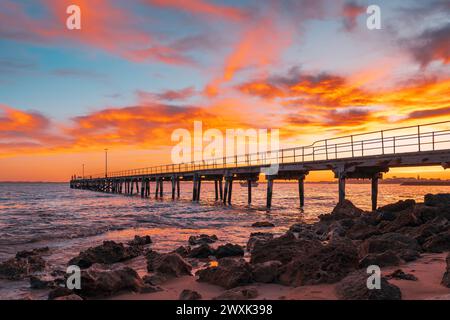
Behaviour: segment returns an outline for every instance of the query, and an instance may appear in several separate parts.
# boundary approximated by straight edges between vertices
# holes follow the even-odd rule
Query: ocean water
[[[49,267],[46,274],[54,270],[64,270],[68,260],[87,247],[100,244],[104,240],[126,241],[133,238],[135,234],[150,235],[153,241],[152,248],[162,251],[170,251],[181,245],[186,245],[189,236],[202,233],[215,234],[219,237],[219,243],[229,242],[245,245],[251,232],[262,231],[251,227],[251,223],[264,220],[271,221],[276,227],[269,230],[275,233],[282,233],[292,224],[298,222],[310,223],[317,220],[318,215],[329,213],[337,202],[337,184],[305,183],[305,206],[302,210],[299,206],[297,183],[275,183],[271,211],[266,211],[265,204],[266,186],[263,182],[253,189],[251,206],[247,206],[247,188],[235,183],[233,187],[232,206],[225,206],[214,201],[214,184],[202,183],[200,203],[191,203],[192,183],[181,183],[181,198],[175,201],[171,200],[169,182],[165,188],[164,200],[155,200],[152,193],[151,198],[142,199],[138,196],[133,197],[70,189],[67,183],[55,184],[0,184],[0,262],[14,256],[17,251],[47,246],[51,249],[46,257]],[[386,184],[379,184],[379,205],[391,203],[401,199],[413,199],[422,202],[424,194],[450,192],[450,186],[405,186]],[[28,281],[10,281],[0,280],[0,299],[37,298],[44,298],[47,293],[34,290],[30,291]],[[370,210],[370,184],[346,184],[347,198],[360,208]],[[155,192],[153,183],[150,191]]]

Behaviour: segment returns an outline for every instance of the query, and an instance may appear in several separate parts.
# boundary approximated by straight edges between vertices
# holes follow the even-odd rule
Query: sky
[[[179,128],[193,130],[193,121],[202,121],[204,129],[255,128],[280,129],[280,147],[302,146],[316,140],[356,133],[450,120],[450,0],[415,1],[275,0],[222,1],[202,0],[0,0],[0,181],[67,181],[74,174],[81,175],[81,167],[85,164],[85,174],[95,174],[104,171],[104,149],[108,147],[109,171],[171,163],[172,132]],[[394,175],[450,178],[449,169],[427,168],[391,170]],[[81,8],[81,30],[68,30],[66,8],[73,3]],[[369,30],[366,25],[368,5],[377,4],[381,10],[381,30]],[[317,180],[333,178],[329,172],[312,176]]]

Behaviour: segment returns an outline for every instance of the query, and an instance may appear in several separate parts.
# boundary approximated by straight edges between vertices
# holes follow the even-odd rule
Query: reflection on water
[[[172,201],[169,193],[165,193],[165,200],[145,199],[70,189],[67,184],[0,184],[0,262],[11,256],[19,250],[42,246],[51,246],[52,254],[46,258],[53,267],[61,267],[77,252],[89,246],[95,245],[106,239],[125,241],[137,234],[150,234],[154,242],[153,246],[156,250],[169,251],[180,245],[186,245],[188,237],[193,234],[204,233],[215,233],[221,241],[245,244],[250,233],[256,230],[250,226],[254,221],[268,220],[274,223],[276,227],[270,231],[277,233],[284,232],[293,222],[314,222],[319,214],[330,213],[337,200],[337,184],[305,184],[305,209],[299,209],[298,191],[296,183],[275,183],[271,212],[265,210],[265,196],[266,188],[264,183],[253,189],[253,203],[251,207],[247,207],[247,189],[236,183],[233,189],[232,206],[224,206],[219,203],[214,203],[214,184],[203,183],[200,204],[191,203],[192,184],[187,182],[181,184],[181,200]],[[450,192],[450,186],[405,186],[380,184],[379,204],[382,205],[402,199],[411,198],[421,201],[426,193]],[[370,184],[347,184],[347,197],[362,209],[370,209]],[[5,292],[0,284],[0,297],[5,297]],[[7,298],[14,291],[8,290]]]

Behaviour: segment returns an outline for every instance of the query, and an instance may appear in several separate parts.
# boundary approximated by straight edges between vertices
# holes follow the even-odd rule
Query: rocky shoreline
[[[399,287],[391,282],[398,281],[417,282],[417,277],[398,268],[381,278],[381,289],[369,290],[366,285],[368,276],[366,268],[372,265],[389,268],[402,266],[415,261],[425,254],[450,252],[450,194],[427,194],[423,203],[417,203],[413,200],[406,200],[383,206],[372,212],[363,211],[347,200],[336,206],[330,214],[321,215],[318,222],[311,224],[293,224],[285,234],[277,237],[268,231],[274,225],[265,221],[257,221],[251,226],[260,231],[251,233],[246,246],[229,243],[216,247],[214,243],[219,239],[214,235],[194,235],[189,238],[186,245],[176,248],[171,252],[163,253],[152,250],[152,238],[136,236],[126,244],[106,240],[100,245],[83,251],[68,261],[68,265],[77,265],[81,270],[81,288],[72,290],[65,288],[68,276],[64,270],[53,272],[51,278],[40,278],[39,273],[47,268],[45,258],[49,248],[42,248],[18,252],[15,257],[0,263],[0,278],[12,281],[29,279],[31,289],[49,290],[48,298],[59,300],[99,299],[116,296],[128,291],[150,296],[164,291],[167,283],[186,277],[191,277],[197,282],[221,287],[220,293],[211,298],[227,300],[262,298],[257,287],[263,284],[297,287],[329,285],[333,286],[333,295],[338,299],[402,299],[402,293]],[[148,274],[141,276],[135,270],[121,263],[135,259],[143,259]],[[204,293],[187,288],[180,290],[179,299],[190,300],[202,299]],[[446,255],[446,266],[440,285],[445,288],[450,288],[450,255]]]

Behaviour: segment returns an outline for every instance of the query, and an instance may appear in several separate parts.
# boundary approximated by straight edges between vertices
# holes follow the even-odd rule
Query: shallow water
[[[202,233],[215,234],[220,238],[219,243],[230,242],[245,245],[250,233],[257,231],[249,225],[256,221],[267,220],[277,225],[270,232],[280,233],[296,222],[314,222],[320,214],[329,213],[337,202],[337,185],[310,183],[305,184],[305,209],[299,209],[298,191],[296,183],[275,183],[271,211],[267,212],[265,208],[265,198],[266,186],[262,183],[253,190],[253,203],[251,207],[247,207],[247,189],[236,183],[233,188],[232,206],[225,206],[214,202],[214,184],[203,183],[200,204],[190,202],[192,187],[191,183],[181,183],[181,200],[172,201],[169,192],[169,183],[166,187],[165,200],[145,199],[80,190],[71,190],[67,184],[0,184],[0,261],[4,261],[20,250],[46,246],[51,248],[50,254],[45,257],[51,269],[62,269],[70,258],[74,256],[81,250],[93,245],[99,244],[106,239],[125,241],[133,238],[135,234],[150,234],[153,240],[152,248],[163,251],[170,251],[180,245],[186,245],[190,235]],[[450,192],[450,186],[405,186],[383,184],[379,185],[379,206],[402,199],[412,198],[421,201],[426,193]],[[347,198],[363,209],[370,209],[370,184],[347,184]],[[0,281],[0,298],[18,298],[30,295],[27,282]],[[31,297],[40,297],[38,292],[33,292]]]

